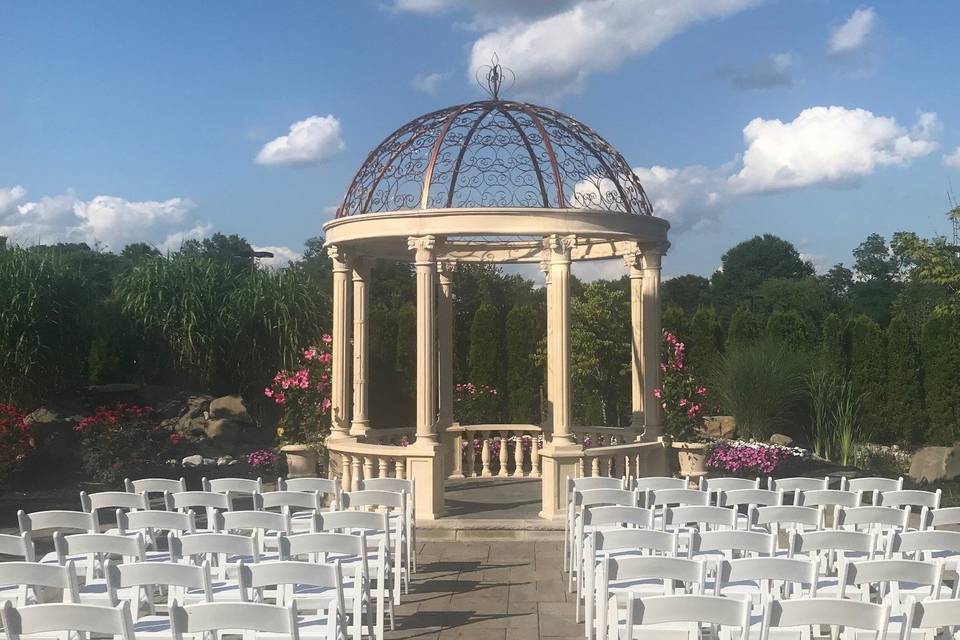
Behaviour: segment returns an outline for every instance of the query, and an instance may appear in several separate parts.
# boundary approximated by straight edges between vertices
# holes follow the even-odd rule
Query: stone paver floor
[[[566,592],[562,567],[562,542],[427,542],[420,545],[419,570],[397,610],[396,631],[386,633],[388,640],[413,638],[438,639],[526,640],[541,638],[583,638],[583,626],[574,622],[573,595]]]

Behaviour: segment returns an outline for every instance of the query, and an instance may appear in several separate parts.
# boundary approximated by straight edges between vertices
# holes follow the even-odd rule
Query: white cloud
[[[78,199],[71,191],[57,196],[45,197],[6,208],[0,207],[0,234],[9,237],[12,243],[23,244],[66,242],[85,242],[90,245],[100,244],[113,251],[118,251],[131,242],[146,242],[162,249],[176,249],[185,239],[202,237],[209,232],[211,226],[196,219],[193,213],[194,203],[184,198],[174,198],[163,201],[129,201],[118,197],[101,195],[86,201]],[[21,189],[18,200],[23,198],[26,192]],[[11,189],[0,189],[0,197]]]
[[[273,258],[259,258],[258,263],[263,266],[270,268],[279,268],[284,267],[302,258],[302,254],[286,246],[261,246],[253,245],[253,251],[266,251],[274,254]]]
[[[710,222],[722,211],[722,207],[728,197],[727,177],[730,173],[731,167],[727,165],[714,169],[698,165],[694,165],[680,169],[660,166],[638,167],[634,170],[652,203],[657,216],[665,218],[670,221],[673,229],[680,232]]]
[[[288,134],[277,137],[263,146],[256,157],[256,163],[266,165],[305,165],[318,164],[345,150],[345,145],[341,137],[341,123],[333,114],[326,116],[311,116],[292,124]]]
[[[938,144],[930,138],[940,129],[935,113],[921,113],[918,122],[910,132],[899,126],[894,118],[877,116],[869,111],[835,106],[806,108],[791,122],[755,118],[742,130],[746,146],[742,168],[729,181],[735,191],[752,193],[804,187],[822,183],[842,183],[854,181],[873,172],[877,166],[904,165],[935,150]]]
[[[868,7],[855,10],[845,23],[834,29],[828,42],[828,51],[834,55],[847,53],[860,48],[866,43],[869,36],[876,26],[876,14],[873,8]]]
[[[435,72],[430,74],[419,73],[412,79],[412,86],[417,90],[430,95],[435,95],[438,91],[441,84],[445,81],[449,74]]]
[[[15,204],[21,200],[26,195],[26,191],[21,185],[17,185],[10,187],[0,188],[0,216],[11,210]]]
[[[489,63],[493,54],[497,53],[501,62],[516,73],[515,93],[552,97],[581,91],[588,76],[592,73],[615,69],[629,57],[646,53],[697,22],[731,15],[757,4],[760,0],[673,0],[667,4],[660,0],[582,0],[569,9],[538,19],[517,20],[484,35],[473,44],[468,78],[473,81],[476,70]]]
[[[789,87],[797,84],[791,74],[795,61],[793,55],[789,53],[775,53],[767,56],[747,67],[741,68],[731,67],[720,69],[720,74],[729,78],[735,88],[748,90],[757,89],[766,89],[778,87]]]
[[[960,145],[951,153],[943,156],[943,160],[946,165],[955,168],[960,169]],[[1,206],[0,210],[2,210]]]

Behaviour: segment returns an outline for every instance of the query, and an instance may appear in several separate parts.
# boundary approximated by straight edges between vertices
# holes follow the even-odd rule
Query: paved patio
[[[402,598],[403,603],[397,610],[397,629],[386,636],[389,640],[413,638],[441,639],[526,640],[537,638],[583,638],[583,627],[574,622],[573,596],[566,593],[562,569],[562,542],[427,542],[420,545],[419,570],[411,584],[410,593]]]

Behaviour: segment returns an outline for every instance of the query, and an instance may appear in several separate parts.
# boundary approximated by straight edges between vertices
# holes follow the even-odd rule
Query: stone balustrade
[[[541,427],[530,424],[479,424],[475,425],[455,425],[446,429],[451,453],[448,471],[451,478],[477,477],[488,478],[515,478],[522,477],[537,478],[541,477],[540,450],[543,445]]]
[[[651,442],[634,442],[586,448],[579,460],[579,477],[617,477],[649,475],[650,469],[659,469],[663,467],[664,452],[669,449],[669,443],[662,440]]]
[[[357,491],[360,480],[385,477],[406,479],[409,467],[409,459],[417,455],[406,446],[362,443],[351,438],[327,440],[327,448],[331,461],[338,460],[340,473],[342,490],[347,491]]]

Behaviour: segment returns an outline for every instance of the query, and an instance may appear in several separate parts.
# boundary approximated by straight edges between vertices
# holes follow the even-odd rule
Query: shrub
[[[780,431],[795,433],[802,402],[805,359],[795,351],[765,339],[753,347],[733,350],[725,355],[713,377],[716,396],[724,410],[735,417],[739,436],[765,441],[774,433]]]
[[[776,311],[769,317],[766,327],[765,334],[768,339],[787,348],[795,350],[807,350],[809,343],[809,333],[807,325],[800,314],[794,310]]]
[[[542,371],[533,358],[543,338],[535,311],[531,305],[516,305],[507,315],[506,321],[507,361],[507,383],[510,391],[508,401],[508,420],[515,423],[531,423],[538,424],[540,420],[540,391],[543,379]]]
[[[664,330],[661,354],[661,386],[653,391],[655,395],[660,401],[664,412],[666,433],[678,441],[695,441],[699,436],[707,403],[708,390],[691,373],[685,362],[685,344],[670,333]]]
[[[695,374],[702,377],[715,368],[720,356],[720,348],[721,340],[720,329],[717,319],[716,311],[711,307],[700,306],[691,318],[687,339],[685,343],[687,347],[687,364]]]
[[[326,418],[331,406],[330,393],[332,358],[330,347],[332,336],[324,334],[319,346],[312,346],[303,350],[298,365],[294,369],[277,371],[273,379],[272,384],[264,389],[264,395],[283,408],[282,426],[277,428],[277,436],[281,442],[299,444],[321,442],[329,432],[331,421]],[[349,421],[349,414],[338,418]]]
[[[923,382],[929,426],[926,440],[931,444],[951,445],[958,439],[960,424],[960,348],[960,315],[946,308],[939,308],[932,313],[923,327],[921,341],[921,352],[924,375]]]
[[[842,381],[838,387],[836,395],[836,400],[832,413],[832,420],[835,432],[835,455],[830,459],[842,465],[849,465],[853,463],[857,446],[867,439],[868,433],[863,424],[862,409],[865,395],[857,393],[852,381]]]
[[[499,403],[498,393],[496,389],[484,384],[463,383],[455,385],[455,405],[454,410],[456,419],[463,424],[479,424],[489,420],[494,407]]]
[[[0,404],[0,481],[5,481],[18,470],[30,455],[33,449],[32,430],[24,415],[16,406],[7,404]]]
[[[99,407],[93,415],[81,420],[74,429],[81,434],[81,466],[85,475],[92,480],[116,486],[126,477],[170,476],[171,469],[165,461],[177,458],[182,444],[178,435],[170,432],[160,426],[157,415],[151,407],[142,405],[118,404],[112,407]]]
[[[885,418],[897,440],[904,443],[919,442],[925,436],[925,411],[923,405],[919,350],[917,338],[913,323],[907,315],[899,314],[892,319],[887,329],[887,348],[886,403]]]
[[[810,441],[814,453],[821,458],[830,459],[833,455],[836,435],[833,422],[833,414],[838,388],[842,380],[840,376],[826,368],[816,368],[807,377],[807,388],[810,398]]]
[[[827,370],[835,374],[840,374],[846,371],[846,353],[843,333],[843,324],[838,314],[832,313],[824,318],[821,330],[821,338],[819,346],[819,358]]]
[[[761,338],[761,327],[759,321],[750,309],[741,305],[732,314],[728,328],[726,342],[726,350],[748,347],[756,343]]]
[[[864,427],[872,432],[873,436],[887,442],[892,441],[892,436],[885,427],[883,419],[884,405],[882,396],[886,381],[885,344],[883,332],[879,325],[864,313],[851,320],[847,328],[847,341],[849,345],[851,393],[864,401],[863,410]]]
[[[497,309],[493,304],[485,301],[477,310],[474,316],[470,333],[470,348],[468,361],[470,380],[475,384],[493,388],[502,380],[504,357],[502,345],[502,332]],[[490,394],[477,402],[478,408],[483,407],[488,412],[481,420],[496,422],[501,421],[503,406],[503,397],[497,394]]]
[[[777,475],[782,474],[787,468],[796,465],[809,457],[809,453],[806,449],[747,441],[720,440],[710,445],[707,455],[706,466],[710,470],[741,477],[751,477]]]

